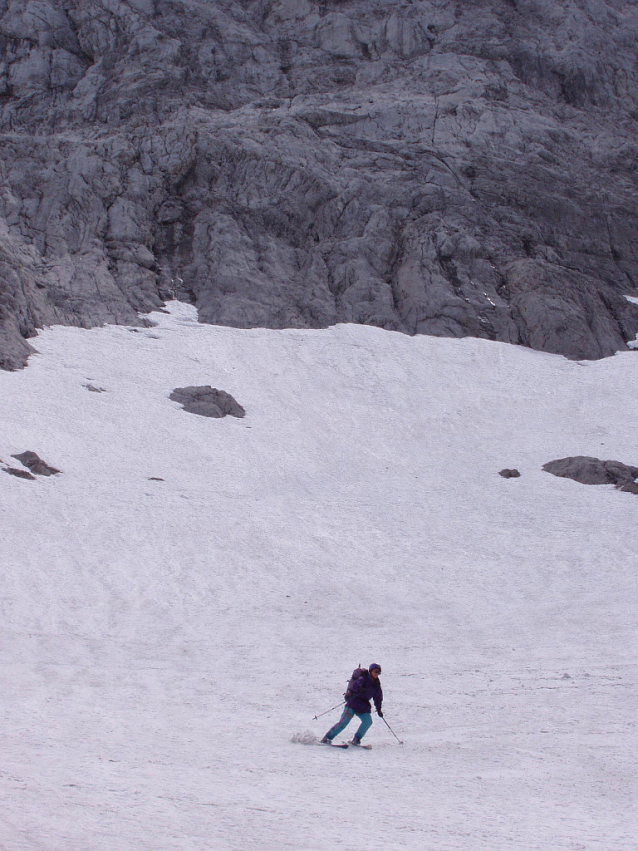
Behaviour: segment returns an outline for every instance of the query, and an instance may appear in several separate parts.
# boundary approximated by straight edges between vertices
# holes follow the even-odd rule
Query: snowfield
[[[357,325],[318,331],[239,330],[198,324],[194,308],[175,302],[152,316],[155,328],[47,329],[34,341],[38,352],[23,372],[0,373],[0,457],[6,466],[20,467],[11,455],[32,449],[63,473],[31,482],[1,473],[0,848],[4,851],[321,851],[360,848],[377,851],[635,851],[637,830],[638,497],[607,486],[586,486],[542,472],[544,462],[579,453],[638,465],[638,354],[585,363],[478,339],[413,338]],[[340,750],[291,742],[292,737],[321,736],[339,717],[338,709],[315,722],[313,716],[337,704],[354,665],[381,662],[385,717],[405,744],[401,746],[376,714],[368,738],[372,751]],[[229,392],[246,408],[246,418],[207,419],[187,413],[168,397],[173,388],[202,383]],[[519,468],[522,478],[505,480],[498,471]]]

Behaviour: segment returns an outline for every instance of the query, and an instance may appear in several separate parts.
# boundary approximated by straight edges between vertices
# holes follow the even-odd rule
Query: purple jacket
[[[371,713],[371,707],[370,702],[372,699],[378,712],[381,708],[383,699],[383,693],[379,679],[373,678],[369,672],[355,680],[352,687],[353,695],[346,702],[346,706],[359,714]]]

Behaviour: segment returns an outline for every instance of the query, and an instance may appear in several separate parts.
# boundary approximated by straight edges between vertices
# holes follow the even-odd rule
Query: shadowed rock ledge
[[[638,11],[631,1],[554,3],[549,0],[477,0],[473,2],[381,0],[219,0],[0,0],[0,367],[23,366],[36,328],[48,324],[132,323],[173,295],[197,303],[202,321],[245,327],[323,327],[336,322],[366,323],[405,332],[496,339],[577,358],[599,358],[623,349],[638,331],[638,308],[623,297],[638,294],[638,143],[638,74],[635,59]]]

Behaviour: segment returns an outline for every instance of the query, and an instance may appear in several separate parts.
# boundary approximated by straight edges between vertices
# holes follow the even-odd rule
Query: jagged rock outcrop
[[[320,327],[339,321],[369,323],[406,332],[497,339],[578,358],[599,358],[624,348],[638,330],[638,308],[623,297],[638,294],[638,142],[637,8],[631,0],[474,0],[222,0],[0,0],[0,365],[10,369],[24,363],[35,328],[47,323],[129,323],[174,295],[197,303],[201,320],[237,326]]]
[[[238,418],[243,418],[246,410],[235,400],[233,396],[224,391],[213,388],[209,385],[203,386],[192,386],[174,389],[169,396],[171,400],[182,404],[184,410],[190,413],[211,418],[222,418],[229,415]]]
[[[543,465],[543,470],[559,477],[569,478],[581,483],[590,485],[613,484],[619,489],[638,494],[638,486],[635,481],[638,477],[638,468],[624,463],[612,460],[602,460],[589,456],[573,456],[549,462]]]
[[[28,450],[18,454],[14,454],[12,457],[19,461],[33,474],[47,477],[58,474],[61,472],[44,461],[34,451]]]

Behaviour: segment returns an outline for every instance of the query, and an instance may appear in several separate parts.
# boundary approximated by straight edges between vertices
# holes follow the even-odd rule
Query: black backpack
[[[346,700],[352,697],[354,693],[353,688],[354,684],[359,678],[368,674],[368,669],[360,667],[354,668],[354,670],[350,679],[344,696]]]

